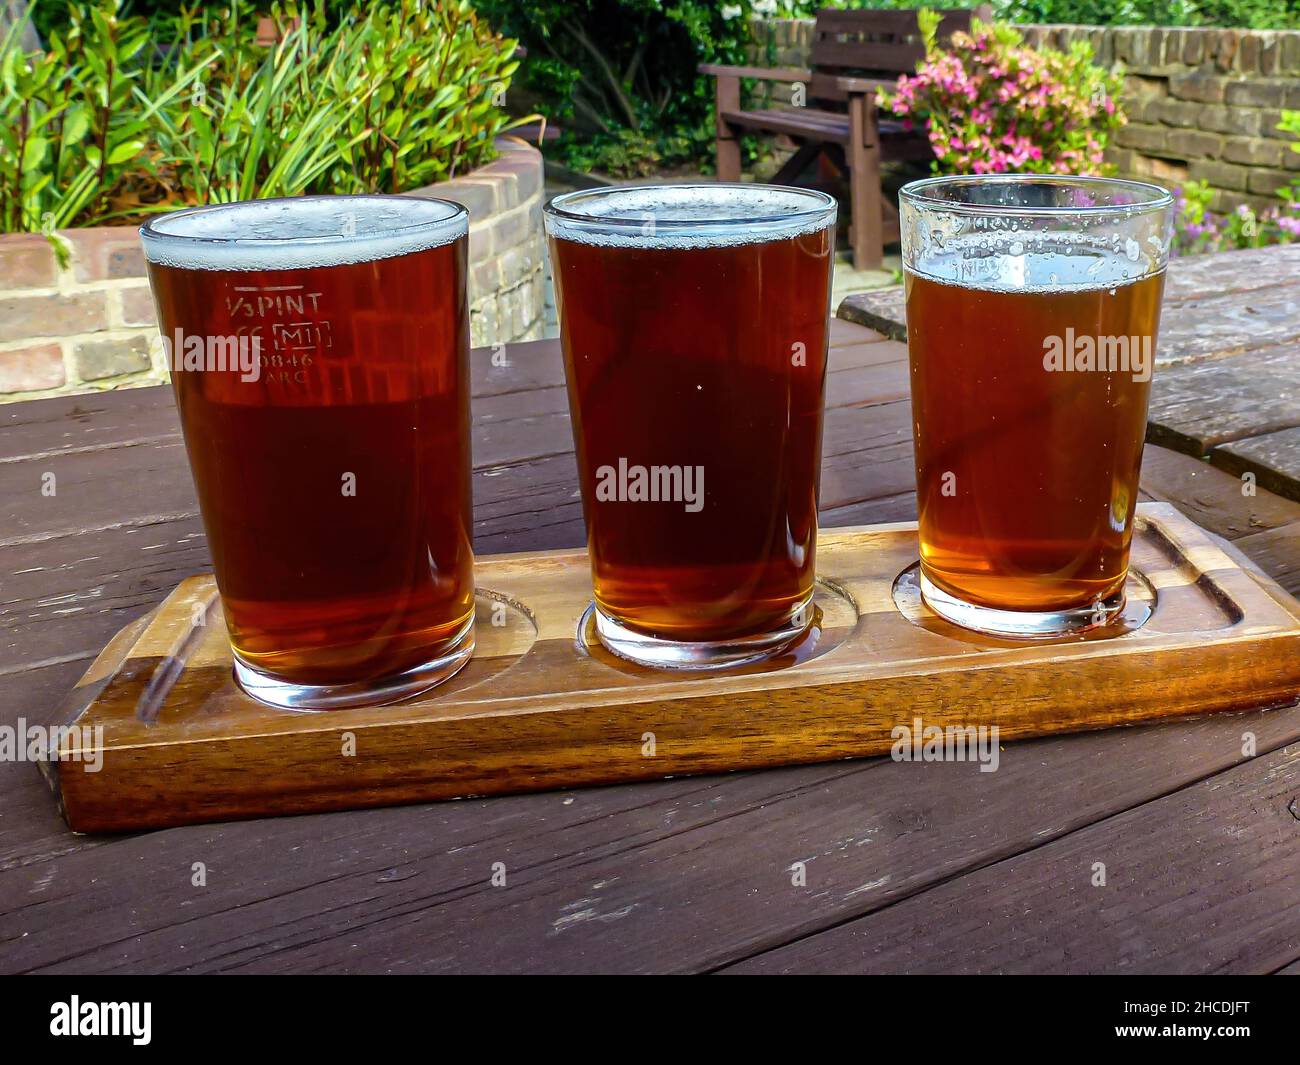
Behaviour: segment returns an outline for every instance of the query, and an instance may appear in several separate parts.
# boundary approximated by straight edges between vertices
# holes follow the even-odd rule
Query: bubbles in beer
[[[449,244],[468,232],[468,215],[457,203],[427,198],[364,196],[297,197],[291,200],[271,199],[218,205],[162,216],[141,228],[142,243],[149,262],[180,269],[242,271],[308,269],[356,264],[406,255]]]
[[[1071,291],[1111,290],[1159,272],[1149,264],[1140,263],[1136,269],[1126,250],[1115,251],[1104,245],[1081,244],[1076,234],[1072,242],[1037,239],[1032,243],[1016,240],[989,248],[962,241],[935,242],[907,264],[908,272],[938,283],[995,292],[1045,293]]]
[[[749,187],[725,185],[668,185],[618,189],[618,196],[601,195],[604,190],[585,191],[557,197],[544,217],[549,236],[595,246],[676,249],[718,248],[792,238],[820,231],[835,223],[836,202],[822,193],[776,187]],[[654,226],[646,227],[646,218],[654,219]]]

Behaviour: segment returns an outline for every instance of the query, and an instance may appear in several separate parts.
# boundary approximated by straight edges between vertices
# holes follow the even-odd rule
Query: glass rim
[[[150,218],[138,229],[146,260],[154,266],[196,270],[275,270],[338,267],[414,254],[457,241],[469,232],[469,213],[463,204],[431,196],[361,192],[355,195],[277,196],[262,200],[240,200],[179,209]],[[425,208],[424,217],[404,218],[391,224],[370,212],[368,228],[310,233],[302,229],[303,222],[346,207],[347,203],[379,205],[391,210],[395,204]],[[299,214],[277,218],[286,230],[273,235],[240,229],[240,222],[265,221],[267,215],[285,207],[300,208]],[[217,231],[205,230],[203,221],[222,216],[230,216],[217,224]],[[428,207],[439,207],[436,217],[428,217]]]
[[[1071,218],[1154,213],[1174,206],[1173,194],[1162,186],[1133,179],[1082,175],[1042,174],[961,174],[934,176],[909,182],[899,189],[899,200],[920,208],[966,214]],[[949,185],[1030,185],[1041,184],[1098,189],[1127,190],[1149,197],[1141,202],[1075,206],[1046,206],[971,202],[947,199],[929,194],[930,190]]]
[[[205,205],[158,214],[138,228],[146,260],[154,265],[183,269],[242,272],[325,268],[395,258],[449,245],[467,235],[469,214],[465,206],[452,200],[409,194],[364,193],[266,198]],[[349,233],[332,216],[335,211],[345,211],[351,203],[364,223]],[[394,207],[404,208],[409,217],[390,219],[361,205],[393,213]],[[269,223],[283,225],[283,233],[257,232]],[[310,232],[312,219],[325,231]]]
[[[751,225],[787,224],[812,220],[839,207],[835,197],[817,190],[782,185],[746,182],[688,182],[674,183],[605,186],[561,193],[548,201],[544,208],[544,214],[570,223],[605,226],[617,229],[639,229],[646,223],[643,215],[619,217],[572,210],[571,207],[587,200],[602,200],[630,194],[657,194],[677,196],[683,193],[715,193],[721,191],[768,194],[779,193],[810,201],[806,209],[786,210],[773,213],[748,215],[743,218],[699,215],[689,218],[655,217],[655,227],[728,230]]]
[[[417,232],[447,225],[462,214],[468,221],[468,209],[458,202],[437,197],[408,194],[359,193],[355,194],[319,194],[232,201],[194,206],[160,213],[150,218],[139,227],[140,236],[162,242],[190,242],[207,246],[240,245],[273,247],[291,245],[318,246],[356,241],[359,237],[340,234],[317,235],[263,236],[254,235],[216,236],[168,232],[158,227],[168,222],[230,212],[237,213],[274,205],[361,201],[431,203],[452,209],[436,219],[423,219],[408,224],[389,226],[359,239]]]

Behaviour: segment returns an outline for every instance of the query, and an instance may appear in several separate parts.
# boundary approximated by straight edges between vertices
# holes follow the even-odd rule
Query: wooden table
[[[1253,474],[1259,486],[1300,501],[1300,243],[1174,259],[1170,262],[1157,352],[1148,429],[1149,440],[1207,461],[1233,475]],[[841,319],[865,325],[903,342],[906,338],[904,299],[901,285],[847,297],[836,312]]]
[[[467,971],[488,970],[1274,971],[1300,967],[1300,707],[1006,745],[998,772],[981,774],[975,763],[852,762],[567,792],[199,826],[124,837],[75,837],[65,829],[36,768],[28,762],[0,762],[0,969],[31,971]],[[153,388],[0,407],[0,724],[44,722],[113,632],[210,564],[169,389]],[[475,352],[476,547],[482,552],[581,545],[584,539],[557,344],[511,344],[506,368]],[[915,517],[905,347],[857,325],[834,323],[823,480],[824,521],[829,526]],[[1236,478],[1186,455],[1151,446],[1142,477],[1147,497],[1172,501],[1287,584],[1300,590],[1300,505],[1266,493],[1243,498]],[[1107,887],[1091,886],[1097,862],[1106,864]],[[505,865],[506,886],[492,886],[495,862]],[[1246,732],[1255,736],[1256,757],[1241,755]],[[795,862],[806,868],[806,886],[792,884]]]

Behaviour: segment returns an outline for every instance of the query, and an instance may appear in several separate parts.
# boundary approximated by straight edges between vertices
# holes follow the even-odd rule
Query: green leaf
[[[34,172],[43,162],[48,142],[46,138],[38,136],[31,136],[26,142],[23,153],[22,162],[23,171]]]
[[[64,115],[62,133],[63,140],[68,143],[75,144],[83,139],[86,135],[90,126],[89,112],[83,104],[75,103],[70,106]]]
[[[133,140],[121,143],[110,149],[107,159],[108,166],[116,166],[126,162],[139,155],[147,145],[141,140]]]

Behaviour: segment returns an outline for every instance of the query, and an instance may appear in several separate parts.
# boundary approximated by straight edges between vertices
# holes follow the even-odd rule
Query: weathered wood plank
[[[1212,464],[1238,477],[1247,472],[1253,473],[1259,486],[1271,492],[1292,499],[1300,500],[1300,426],[1257,436],[1234,440],[1217,446],[1210,451],[1209,458]],[[1294,379],[1300,377],[1300,355],[1298,353]],[[1300,394],[1292,396],[1296,406],[1300,408]]]
[[[1150,441],[1200,457],[1222,444],[1300,426],[1300,343],[1254,350],[1228,358],[1216,358],[1163,367],[1153,377],[1147,436]],[[1300,330],[1300,304],[1296,326]]]
[[[115,630],[156,605],[160,597],[183,578],[211,569],[210,556],[198,513],[169,521],[110,528],[87,535],[71,535],[15,547],[0,548],[0,672],[17,670],[40,662],[97,653]]]
[[[820,522],[829,528],[851,525],[917,520],[916,494],[913,490],[900,493],[848,503],[820,511]]]
[[[0,760],[0,870],[31,863],[38,863],[91,846],[100,846],[113,841],[113,837],[93,838],[71,834],[52,800],[48,786],[36,767],[28,761]],[[92,662],[93,654],[49,664],[37,665],[17,673],[0,674],[0,725],[13,726],[20,717],[31,723],[46,725],[53,724],[59,705]],[[0,910],[7,908],[8,898],[0,888]],[[6,948],[0,944],[0,960]]]
[[[1300,339],[1300,286],[1268,286],[1247,292],[1205,294],[1167,304],[1162,311],[1156,354],[1157,380],[1174,364],[1210,357],[1219,359],[1259,349],[1288,345],[1295,351],[1295,342]]]
[[[647,971],[711,969],[892,904],[966,872],[982,869],[1241,763],[1241,732],[1255,732],[1260,753],[1274,750],[1300,736],[1300,708],[1008,746],[996,773],[980,773],[974,763],[857,763],[535,796],[179,829],[117,840],[106,854],[76,854],[0,873],[0,936],[10,941],[0,963],[4,969],[52,971]],[[1178,826],[1163,820],[1140,823],[1127,843],[1154,863],[1175,857],[1152,845]],[[1267,841],[1248,833],[1240,845],[1268,862]],[[209,864],[207,888],[190,887],[192,861]],[[1126,864],[1108,850],[1091,860],[1109,860],[1112,877],[1125,875]],[[490,885],[494,861],[505,864],[506,887]],[[1037,932],[1048,935],[1053,910],[1046,899]],[[806,887],[791,883],[794,862],[806,866]],[[1200,851],[1179,835],[1183,857]],[[84,913],[97,914],[89,936]]]
[[[1288,326],[1288,317],[1294,326],[1300,296],[1300,243],[1178,258],[1169,263],[1165,294],[1165,310],[1158,360],[1163,362],[1205,352],[1194,335],[1197,328],[1207,324],[1213,331],[1212,351],[1234,350],[1243,334],[1252,345],[1278,342],[1264,337],[1267,329],[1293,337],[1298,334]],[[850,295],[836,309],[837,318],[873,329],[895,340],[906,341],[905,293],[901,285]],[[1245,330],[1217,326],[1219,311],[1226,306]],[[1194,302],[1198,306],[1186,312],[1179,304]],[[1220,300],[1202,308],[1199,302],[1208,298]],[[1192,350],[1183,350],[1190,342]]]
[[[877,343],[885,339],[875,330],[867,328],[851,322],[832,317],[829,321],[828,346],[834,348]]]
[[[875,330],[895,341],[906,342],[906,304],[903,285],[897,285],[848,296],[840,303],[836,313],[838,318]]]
[[[1300,908],[1295,903],[1295,874],[1300,865],[1300,833],[1288,808],[1300,783],[1300,747],[1292,745],[1214,776],[872,914],[736,965],[734,972],[1021,972],[1270,973],[1289,963],[1300,949]],[[1093,886],[1098,862],[1105,865],[1106,886]]]
[[[0,458],[0,477],[8,477],[3,491],[13,510],[7,525],[11,538],[62,531],[75,527],[75,512],[100,513],[102,525],[138,515],[137,492],[112,491],[111,477],[98,476],[114,468],[129,471],[146,465],[145,477],[158,475],[160,468],[182,453],[169,391],[165,388],[139,389],[124,402],[120,393],[97,397],[94,408],[81,408],[81,398],[24,403],[32,436],[19,438],[10,424],[0,439],[6,453]],[[552,341],[511,347],[513,367],[503,367],[474,402],[476,466],[484,470],[572,451],[558,345]],[[833,350],[828,385],[828,406],[849,406],[897,398],[900,386],[899,369],[906,352],[901,346],[877,342],[846,345]],[[105,511],[98,505],[107,500],[64,490],[67,514],[60,525],[58,504],[39,495],[40,475],[48,469],[66,489],[70,470],[73,484],[83,483],[118,500],[120,509]],[[65,446],[63,423],[72,418],[78,426],[93,421],[86,430],[97,442],[88,449],[77,440]],[[171,431],[142,438],[132,433],[145,413],[171,426]],[[171,513],[192,511],[193,498],[181,483],[173,503]],[[130,457],[95,453],[142,447],[151,453],[136,452]],[[541,373],[527,369],[534,358],[550,368]],[[108,417],[109,431],[99,433],[99,414]],[[32,509],[25,505],[40,498],[47,503]],[[45,446],[55,433],[60,441],[53,447]],[[560,383],[542,384],[559,374]],[[511,380],[505,376],[507,369],[518,375]],[[35,468],[24,464],[34,455]],[[88,461],[89,476],[80,466]],[[890,366],[872,373],[872,367]]]
[[[170,386],[150,386],[63,398],[17,402],[0,405],[0,463],[13,463],[53,453],[83,452],[180,437],[181,431]]]
[[[1287,285],[1300,285],[1300,243],[1179,257],[1170,260],[1165,297],[1167,302],[1179,302],[1209,294],[1240,294]]]
[[[1249,535],[1235,541],[1235,546],[1293,595],[1300,599],[1300,520],[1289,525]]]
[[[828,378],[831,383],[837,374],[850,373],[859,369],[900,362],[906,363],[908,358],[906,345],[888,340],[879,334],[874,334],[876,341],[870,344],[852,345],[830,349],[828,356]],[[827,403],[835,404],[835,389],[828,387]]]
[[[832,511],[866,499],[912,492],[915,484],[910,402],[905,400],[861,407],[844,407],[827,410],[824,423],[820,503],[823,510]]]
[[[1300,505],[1262,490],[1251,494],[1239,479],[1197,458],[1156,446],[1146,445],[1139,484],[1154,499],[1173,503],[1202,527],[1228,540],[1287,525],[1300,519]]]

